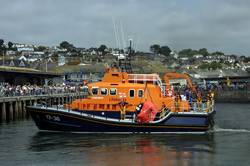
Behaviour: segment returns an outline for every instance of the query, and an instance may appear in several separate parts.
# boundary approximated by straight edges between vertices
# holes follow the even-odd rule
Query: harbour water
[[[34,165],[38,166],[49,165],[102,165],[125,165],[183,165],[233,165],[250,165],[250,104],[216,104],[216,108],[217,112],[215,120],[216,125],[214,130],[208,134],[199,135],[195,134],[181,134],[147,135],[118,135],[96,134],[57,133],[39,131],[32,120],[26,120],[0,124],[0,165]]]

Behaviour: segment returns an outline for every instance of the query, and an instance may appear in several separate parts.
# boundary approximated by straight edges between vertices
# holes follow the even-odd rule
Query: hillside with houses
[[[109,48],[105,45],[101,45],[98,47],[84,48],[80,47],[76,47],[72,44],[66,41],[61,42],[58,46],[52,46],[54,47],[19,43],[7,42],[1,39],[0,42],[0,66],[16,67],[25,68],[30,68],[46,72],[71,73],[96,73],[100,74],[104,72],[105,67],[118,61],[119,58],[125,58],[128,53],[126,49]],[[189,49],[185,49],[178,51],[171,50],[168,46],[161,46],[153,43],[150,47],[148,52],[137,51],[133,50],[132,61],[133,71],[139,73],[163,73],[167,71],[179,71],[188,73],[194,77],[199,78],[214,77],[237,76],[242,76],[249,75],[250,69],[250,56],[228,55],[218,51],[209,53],[205,47],[198,50]]]

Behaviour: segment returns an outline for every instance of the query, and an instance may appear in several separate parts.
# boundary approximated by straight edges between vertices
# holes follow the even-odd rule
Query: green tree
[[[0,39],[0,53],[2,53],[4,44],[4,40],[2,39]]]
[[[100,51],[102,54],[103,56],[105,53],[105,49],[107,49],[107,46],[102,44],[101,46],[100,44],[100,48],[99,46],[98,51]]]
[[[13,45],[13,43],[9,41],[8,44],[8,48],[11,49],[12,49]]]
[[[167,46],[162,46],[160,49],[160,53],[166,56],[169,56],[171,52],[171,49]]]
[[[247,68],[246,70],[249,74],[250,72],[250,68]]]
[[[46,47],[44,46],[38,46],[38,51],[45,51],[46,49]]]
[[[64,41],[60,43],[60,47],[68,50],[69,51],[73,50],[75,48],[74,45],[69,43],[70,42]]]
[[[154,44],[150,46],[150,51],[156,54],[159,54],[160,53],[160,49],[161,49],[160,45],[156,44]]]
[[[198,50],[194,50],[190,48],[186,49],[184,49],[179,52],[179,55],[182,57],[193,57],[194,55],[201,54],[205,56],[208,55],[208,54],[205,48],[201,49],[197,51]]]
[[[219,51],[215,51],[217,52],[214,52],[210,55],[224,55],[224,53]]]
[[[4,40],[2,39],[0,39],[0,54],[4,54],[5,52]]]
[[[198,50],[198,53],[204,56],[208,56],[209,54],[206,48],[202,48]]]
[[[199,51],[195,50],[191,50],[190,54],[188,55],[191,57],[193,57],[195,55],[200,54]]]
[[[4,40],[2,39],[0,39],[0,47],[2,47],[4,43]]]
[[[210,68],[213,70],[219,69],[223,68],[222,67],[221,63],[216,62],[212,62],[209,67]]]
[[[243,55],[242,55],[241,54],[240,59],[244,61],[244,59],[247,57]]]
[[[217,62],[213,62],[211,63],[203,63],[200,65],[199,66],[200,69],[207,69],[212,70],[221,69],[222,68],[222,64]]]
[[[243,62],[248,63],[250,62],[250,57],[245,57],[245,60],[244,58]],[[249,69],[250,69],[250,68],[249,67]]]
[[[190,56],[193,50],[189,48],[188,49],[184,49],[179,52],[179,55],[183,57],[188,56],[186,57],[190,57]]]
[[[207,63],[202,63],[201,66],[200,64],[198,68],[203,69],[209,69],[209,64]]]

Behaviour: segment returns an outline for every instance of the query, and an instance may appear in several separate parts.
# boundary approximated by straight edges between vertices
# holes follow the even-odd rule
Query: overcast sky
[[[121,39],[124,35],[124,40],[133,39],[138,50],[149,51],[149,46],[156,43],[162,45],[168,45],[171,49],[179,51],[184,48],[194,48],[192,49],[206,48],[210,51],[222,51],[228,54],[250,55],[250,0],[70,0],[0,0],[0,37],[7,41],[25,43],[46,45],[50,46],[54,45],[58,45],[61,41],[66,40],[78,47],[99,47],[101,43],[114,48],[117,44],[114,32],[114,21]]]

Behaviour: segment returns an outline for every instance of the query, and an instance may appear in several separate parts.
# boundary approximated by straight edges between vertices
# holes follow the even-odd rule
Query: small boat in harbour
[[[170,73],[165,74],[162,81],[158,74],[131,74],[120,71],[116,68],[111,68],[106,71],[102,81],[87,84],[89,93],[87,97],[82,99],[77,99],[70,103],[63,106],[49,107],[42,105],[28,106],[27,109],[30,113],[37,126],[41,130],[62,131],[73,132],[96,133],[170,133],[172,132],[177,133],[188,132],[203,133],[208,131],[214,126],[214,113],[215,115],[213,96],[211,92],[202,95],[197,92],[188,76],[184,74]],[[186,80],[187,84],[186,94],[175,93],[170,83],[170,79],[181,79]],[[204,101],[204,95],[206,96]]]

